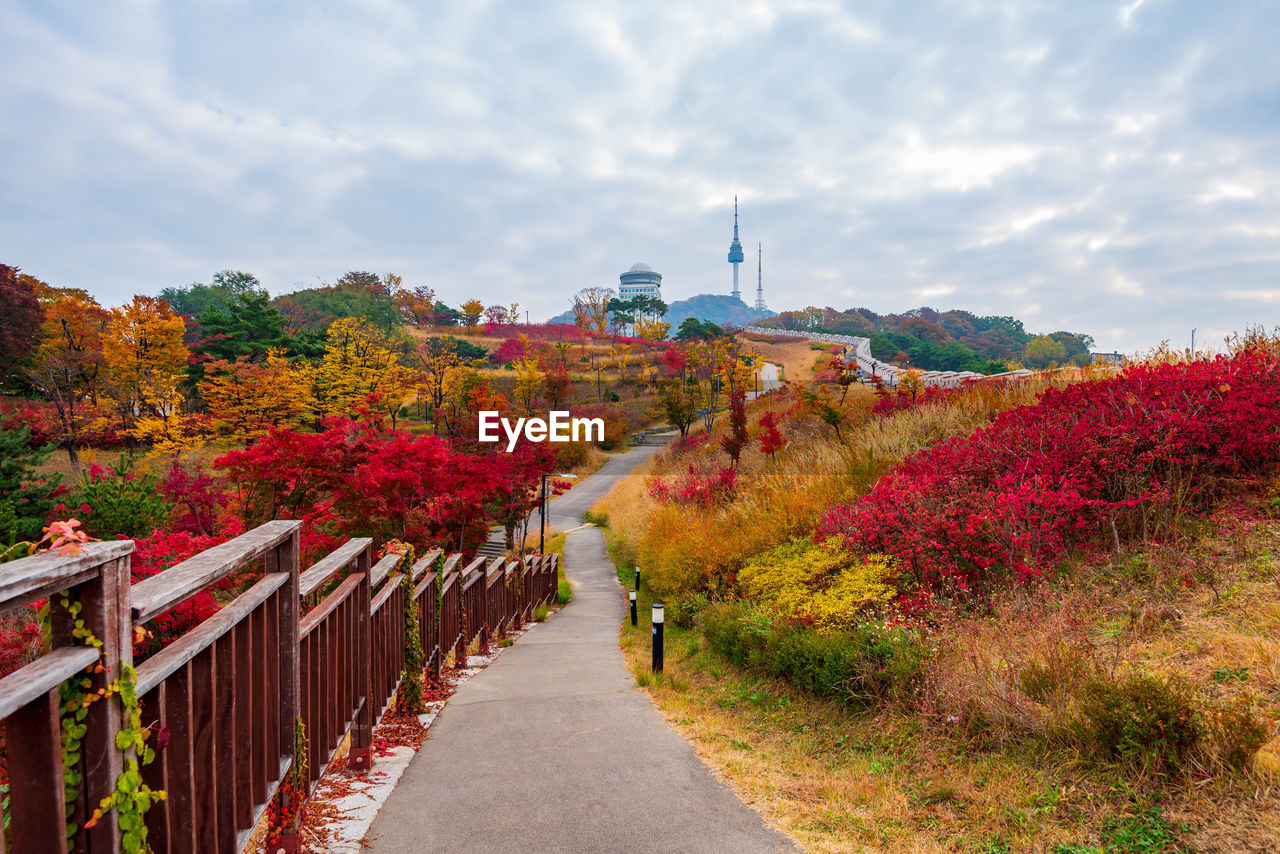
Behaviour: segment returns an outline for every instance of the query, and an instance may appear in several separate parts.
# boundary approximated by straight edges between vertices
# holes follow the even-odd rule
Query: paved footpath
[[[702,763],[690,745],[664,721],[647,696],[637,688],[618,647],[618,630],[627,608],[600,530],[590,527],[568,535],[564,566],[576,585],[575,598],[565,609],[529,632],[453,695],[369,831],[370,850],[378,854],[432,852],[771,852],[796,850],[791,840],[769,827]],[[559,531],[580,525],[583,513],[658,446],[642,446],[617,457],[569,493],[550,502],[548,518]]]

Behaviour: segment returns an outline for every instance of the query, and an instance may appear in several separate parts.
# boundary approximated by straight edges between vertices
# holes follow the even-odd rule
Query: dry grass
[[[996,850],[1035,851],[1053,843],[1079,840],[1103,813],[1090,791],[1061,774],[1057,765],[1032,752],[1000,754],[970,751],[963,742],[925,730],[915,717],[893,713],[854,715],[836,703],[801,694],[785,683],[741,671],[714,655],[694,634],[668,626],[665,674],[656,678],[650,674],[646,628],[633,629],[626,623],[621,640],[628,663],[667,720],[692,742],[701,757],[772,824],[796,839],[806,850],[818,852],[939,852]]]
[[[790,340],[776,343],[745,335],[739,335],[738,339],[741,343],[745,352],[757,354],[766,361],[781,365],[783,370],[781,379],[797,382],[807,382],[813,379],[815,366],[820,362],[824,365],[830,358],[829,354],[821,355],[812,349],[810,340]]]
[[[1274,671],[1280,646],[1280,574],[1272,560],[1280,534],[1275,523],[1256,522],[1243,534],[1209,535],[1199,541],[1226,595],[1216,594],[1207,586],[1163,585],[1159,573],[1132,577],[1130,561],[1080,562],[1059,582],[1012,591],[985,616],[940,613],[929,635],[937,650],[928,665],[928,686],[917,707],[860,714],[733,666],[709,650],[698,632],[668,624],[666,673],[658,678],[649,673],[648,628],[623,625],[621,640],[630,668],[664,714],[746,801],[811,851],[951,852],[956,851],[1052,851],[1058,843],[1095,843],[1106,818],[1133,814],[1156,802],[1171,822],[1191,825],[1183,841],[1203,851],[1271,852],[1280,834],[1280,688]],[[1187,781],[1136,778],[1085,762],[1068,744],[1043,735],[1061,722],[1063,709],[1034,702],[1021,690],[1018,675],[1030,662],[1052,660],[1060,650],[1058,668],[1080,659],[1099,669],[1176,674],[1193,683],[1208,701],[1251,696],[1257,716],[1271,723],[1271,737],[1244,773],[1203,766]],[[964,722],[979,708],[988,724],[981,733],[967,730]],[[1248,679],[1214,680],[1223,668],[1248,668]],[[1238,521],[1222,520],[1214,528],[1240,528]]]

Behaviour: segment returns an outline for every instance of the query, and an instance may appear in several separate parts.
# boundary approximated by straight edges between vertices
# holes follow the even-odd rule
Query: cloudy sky
[[[1210,3],[1199,0],[868,2],[481,2],[31,2],[0,1],[0,259],[56,284],[83,286],[110,304],[234,267],[255,273],[275,293],[332,280],[348,269],[398,272],[411,284],[431,284],[446,301],[520,302],[537,320],[558,313],[580,286],[617,284],[617,274],[639,260],[663,273],[667,299],[728,290],[732,197],[741,196],[743,245],[764,242],[766,298],[775,311],[813,304],[897,311],[920,305],[1020,316],[1033,331],[1089,331],[1102,349],[1135,350],[1168,338],[1184,346],[1193,326],[1209,341],[1248,324],[1280,322],[1280,10],[1273,0]]]

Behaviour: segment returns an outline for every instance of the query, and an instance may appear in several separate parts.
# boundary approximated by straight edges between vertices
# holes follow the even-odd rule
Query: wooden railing
[[[63,768],[62,730],[69,717],[58,690],[68,679],[90,678],[89,694],[110,686],[131,663],[134,631],[196,594],[240,573],[248,586],[218,612],[136,667],[136,689],[143,725],[152,728],[156,759],[141,769],[144,783],[168,796],[145,813],[149,843],[156,852],[240,852],[295,761],[295,727],[300,720],[307,730],[309,790],[346,742],[349,768],[370,768],[373,727],[395,696],[405,671],[406,589],[418,604],[420,639],[425,667],[438,678],[450,653],[463,666],[468,647],[529,620],[535,607],[555,600],[557,559],[552,556],[472,561],[459,571],[462,556],[433,550],[412,564],[408,589],[395,554],[373,564],[370,539],[353,539],[305,571],[299,569],[299,522],[273,521],[129,587],[132,541],[90,543],[78,556],[37,555],[0,567],[0,613],[51,598],[52,651],[0,680],[0,711],[9,779],[8,833],[0,835],[0,852],[119,852],[122,829],[110,811],[89,831],[83,827],[101,800],[115,790],[129,756],[116,747],[116,736],[128,723],[115,696],[85,705],[84,734],[73,769]],[[82,777],[75,799],[66,802],[65,769]],[[103,644],[100,648],[83,644],[86,631]],[[68,821],[77,827],[68,839]]]

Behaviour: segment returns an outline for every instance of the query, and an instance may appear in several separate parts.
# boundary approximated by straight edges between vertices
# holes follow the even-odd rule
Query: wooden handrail
[[[396,566],[400,559],[400,555],[392,553],[385,556],[370,570],[370,583],[371,587],[376,589],[387,577]]]
[[[304,598],[311,595],[332,576],[344,569],[357,560],[373,542],[370,538],[357,538],[349,541],[330,554],[318,561],[302,573],[299,584],[300,588],[300,596]]]
[[[274,520],[263,524],[249,532],[198,554],[133,586],[130,595],[134,623],[144,624],[170,608],[264,555],[287,540],[300,529],[301,523],[296,521]]]
[[[76,646],[67,646],[58,648],[0,679],[0,719],[7,717],[19,709],[57,687],[64,681],[98,662],[99,654],[96,648]]]
[[[141,773],[145,783],[170,795],[145,816],[156,850],[237,850],[246,841],[294,761],[294,728],[303,720],[310,742],[308,793],[349,734],[348,767],[366,771],[371,763],[374,717],[390,705],[406,669],[401,603],[408,605],[396,554],[370,565],[370,539],[350,540],[300,574],[300,523],[276,519],[130,587],[130,540],[90,544],[77,556],[40,555],[19,560],[0,571],[0,611],[66,590],[76,609],[53,608],[53,650],[0,680],[0,707],[10,759],[12,850],[18,854],[65,851],[67,822],[79,824],[73,847],[117,854],[121,830],[110,812],[92,829],[83,828],[88,814],[115,786],[124,768],[115,738],[125,725],[119,703],[94,703],[85,720],[81,797],[65,806],[61,781],[58,685],[69,679],[90,678],[89,694],[104,689],[131,663],[134,629],[259,559],[263,575],[219,611],[173,640],[137,667],[136,691],[145,721],[169,730],[169,744]],[[553,602],[555,560],[549,557],[474,559],[432,548],[408,572],[420,614],[417,631],[426,668],[437,679],[450,654],[464,667],[469,644],[519,626],[539,604]],[[103,647],[80,647],[71,634],[71,619],[82,619]],[[303,617],[303,601],[348,567],[347,576]]]
[[[289,581],[287,573],[272,573],[259,581],[252,587],[206,620],[137,667],[138,681],[136,690],[139,695],[146,694],[233,628]]]
[[[51,552],[24,558],[5,566],[0,575],[0,612],[12,610],[72,586],[95,572],[95,568],[108,561],[124,557],[134,552],[134,543],[128,540],[85,543],[78,555],[64,556]]]

